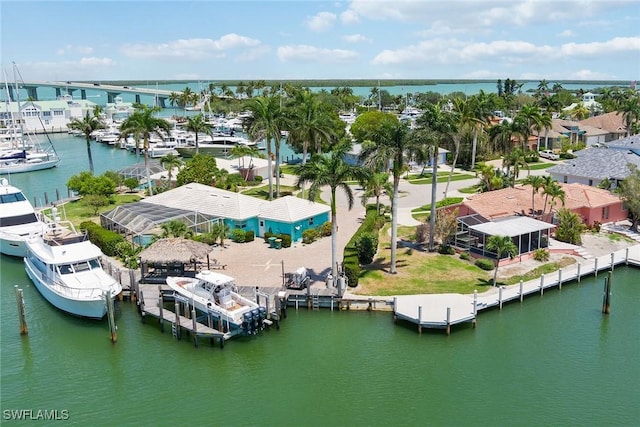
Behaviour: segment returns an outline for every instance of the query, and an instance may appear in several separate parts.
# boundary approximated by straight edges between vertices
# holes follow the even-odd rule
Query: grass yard
[[[558,271],[559,269],[576,263],[576,259],[569,257],[562,257],[559,261],[547,263],[540,266],[521,275],[513,275],[506,279],[498,280],[498,285],[511,285],[519,283],[521,279],[525,282],[539,278],[543,274],[547,274]],[[500,274],[500,269],[498,269],[498,277]]]
[[[555,163],[543,162],[539,163],[537,163],[529,164],[529,169],[532,170],[541,170],[549,168],[556,165]]]
[[[268,200],[269,190],[269,185],[263,185],[265,186],[256,187],[245,190],[240,193],[242,194],[266,200]],[[281,196],[292,195],[296,190],[296,188],[292,186],[280,185],[280,192]],[[274,182],[273,191],[273,195],[275,199],[276,189],[275,184]]]
[[[423,175],[410,175],[406,178],[409,183],[418,185],[431,184],[431,174],[425,174]],[[451,178],[451,182],[472,179],[476,178],[475,175],[456,173],[454,173]],[[449,172],[439,172],[438,174],[437,183],[446,183],[448,180]]]
[[[113,197],[113,203],[103,207],[98,210],[98,215],[94,215],[94,208],[86,204],[83,199],[81,199],[65,203],[58,207],[58,215],[61,219],[71,221],[77,228],[82,222],[90,220],[99,223],[99,214],[112,210],[118,205],[140,201],[141,197],[136,194],[118,194]],[[51,218],[51,208],[41,210],[44,214]]]
[[[285,165],[280,165],[280,172],[285,174],[292,175],[297,175],[297,170],[299,166],[297,165],[293,165],[283,164]]]
[[[390,239],[388,234],[389,224],[381,229],[378,252],[371,265],[363,267],[363,272],[355,293],[365,295],[377,295],[381,296],[438,293],[472,293],[474,289],[481,292],[491,287],[491,277],[489,272],[480,269],[468,261],[462,260],[456,255],[442,255],[408,247],[399,247],[397,251],[397,274],[393,275],[388,273],[390,258]],[[415,232],[415,227],[399,227],[400,240],[411,237]]]

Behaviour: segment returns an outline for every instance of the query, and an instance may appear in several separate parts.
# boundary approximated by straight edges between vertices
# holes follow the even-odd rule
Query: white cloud
[[[79,65],[84,66],[111,66],[115,64],[113,60],[110,58],[101,58],[91,57],[87,57],[85,58],[81,58],[79,62]]]
[[[568,78],[576,80],[604,80],[613,79],[616,77],[611,75],[599,72],[595,72],[590,70],[582,69],[583,70],[578,70],[570,73]]]
[[[357,12],[356,12],[352,10],[348,10],[343,12],[340,14],[340,20],[341,20],[343,24],[349,25],[350,24],[354,24],[360,22],[360,18]]]
[[[93,53],[94,49],[88,46],[74,45],[68,44],[63,47],[57,49],[56,53],[59,55],[72,54],[76,53],[84,55],[88,55]]]
[[[245,48],[252,48],[260,45],[261,41],[233,33],[222,36],[217,40],[206,38],[182,39],[176,40],[166,43],[160,43],[156,44],[148,43],[128,44],[123,46],[121,50],[124,55],[137,58],[157,58],[161,59],[172,58],[178,58],[196,60],[214,57],[220,58],[225,57],[227,52],[232,51]]]
[[[350,43],[368,42],[372,41],[368,38],[360,34],[353,34],[351,35],[346,35],[342,37],[342,39]]]
[[[349,50],[320,48],[306,45],[296,45],[294,46],[282,46],[278,48],[277,54],[279,59],[284,62],[308,62],[331,63],[349,62],[357,58],[358,56],[357,52]]]
[[[321,12],[316,15],[307,19],[306,24],[309,29],[316,32],[321,32],[326,31],[331,28],[334,24],[337,18],[336,14],[328,12]]]
[[[608,54],[616,52],[640,52],[640,37],[617,37],[610,40],[603,42],[575,43],[568,43],[561,46],[561,51],[563,55],[578,56],[594,56]]]
[[[575,35],[575,34],[572,30],[568,29],[565,30],[557,34],[560,37],[574,37]]]

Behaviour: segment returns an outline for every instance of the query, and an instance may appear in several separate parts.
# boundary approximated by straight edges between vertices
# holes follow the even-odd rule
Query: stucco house
[[[0,122],[6,125],[12,123],[16,123],[18,118],[22,120],[26,130],[33,132],[53,131],[63,129],[67,129],[67,125],[70,120],[74,118],[82,119],[88,111],[91,115],[96,104],[94,102],[86,100],[75,100],[69,95],[65,95],[56,100],[40,101],[22,101],[20,104],[20,111],[18,111],[18,102],[10,102],[0,104]]]
[[[199,232],[207,232],[211,225],[222,221],[232,229],[238,228],[247,231],[253,231],[256,237],[262,237],[266,231],[282,234],[289,234],[293,241],[301,240],[303,232],[309,228],[315,228],[329,220],[330,207],[325,205],[289,196],[271,201],[266,201],[253,197],[196,183],[192,183],[146,198],[139,202],[121,205],[110,211],[101,215],[101,224],[106,228],[139,236],[149,235],[163,223],[173,220],[182,220],[192,229]]]

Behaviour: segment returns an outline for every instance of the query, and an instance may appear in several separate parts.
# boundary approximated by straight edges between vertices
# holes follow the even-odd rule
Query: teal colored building
[[[263,237],[266,232],[290,235],[293,242],[300,241],[305,230],[318,227],[329,220],[330,208],[326,205],[291,196],[287,196],[273,201],[266,201],[253,197],[196,183],[192,183],[146,198],[139,202],[122,205],[111,211],[101,215],[101,222],[104,227],[116,231],[129,233],[140,238],[154,233],[162,223],[174,220],[182,221],[195,231],[205,233],[214,224],[222,220],[232,230],[237,228],[254,232],[255,237]]]

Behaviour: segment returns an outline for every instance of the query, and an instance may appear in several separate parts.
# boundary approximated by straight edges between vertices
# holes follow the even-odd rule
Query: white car
[[[559,160],[560,158],[560,156],[552,151],[553,150],[544,150],[539,152],[539,157],[545,158],[551,160]]]

